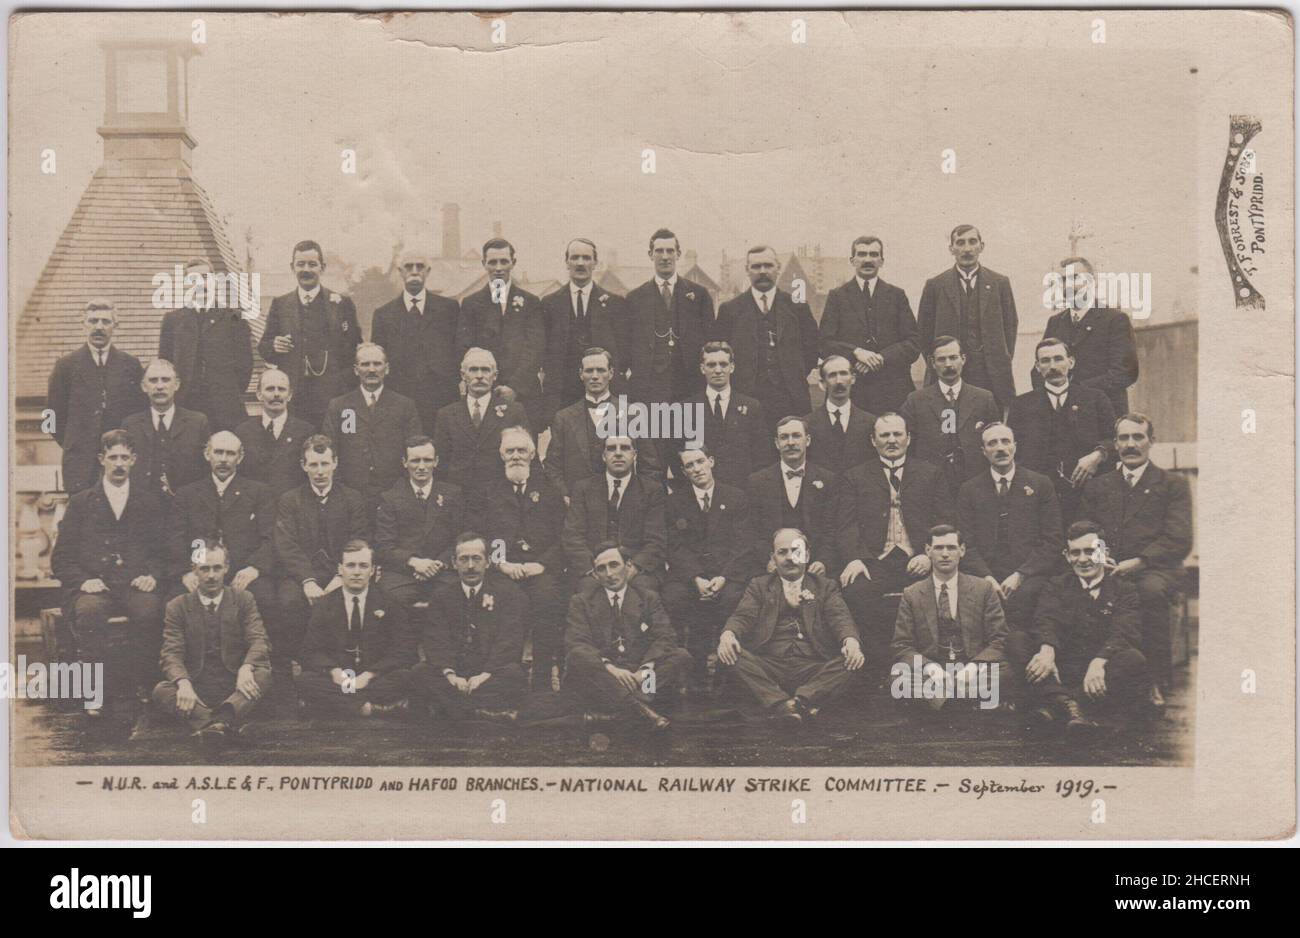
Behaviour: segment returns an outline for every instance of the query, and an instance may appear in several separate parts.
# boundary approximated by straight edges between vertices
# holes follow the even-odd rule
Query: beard
[[[529,476],[529,469],[528,465],[506,465],[505,470],[506,479],[512,483],[518,483],[526,481]]]

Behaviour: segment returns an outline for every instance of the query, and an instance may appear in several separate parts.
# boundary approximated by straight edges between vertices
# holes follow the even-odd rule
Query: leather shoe
[[[671,725],[668,719],[647,705],[639,701],[635,701],[635,710],[650,726],[654,731],[661,731],[666,729]]]
[[[217,752],[222,748],[227,740],[228,733],[230,728],[228,724],[223,721],[213,721],[198,730],[196,734],[205,750],[209,752]]]
[[[774,714],[775,718],[791,725],[796,725],[802,723],[803,718],[799,708],[798,702],[793,698],[781,702],[776,705],[774,709]]]
[[[408,700],[404,698],[391,703],[383,704],[368,702],[363,706],[362,713],[365,716],[378,715],[385,715],[402,712],[407,710],[409,706]]]
[[[1097,727],[1096,723],[1085,716],[1077,702],[1072,697],[1059,698],[1058,707],[1064,717],[1068,718],[1065,730],[1068,735],[1085,736]]]
[[[518,715],[518,711],[512,709],[500,710],[477,709],[473,711],[475,717],[479,719],[491,722],[505,722],[512,723],[516,721]]]
[[[583,721],[585,725],[605,724],[612,723],[616,718],[614,714],[601,712],[583,712]]]

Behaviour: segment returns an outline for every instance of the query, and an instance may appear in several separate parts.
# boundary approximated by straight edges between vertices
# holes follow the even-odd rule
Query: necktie
[[[360,611],[359,607],[360,597],[355,595],[351,597],[352,602],[349,614],[348,625],[350,636],[360,628]]]
[[[962,275],[963,288],[965,292],[969,293],[974,288],[975,274],[967,275],[963,273]]]
[[[524,496],[526,489],[526,483],[520,482],[515,484],[516,494],[521,497]]]
[[[104,367],[106,358],[106,353],[102,351],[96,351],[95,356],[96,366],[101,368]]]
[[[833,407],[831,410],[833,422],[841,432],[846,432],[846,427],[843,416],[843,411]]]
[[[367,408],[368,412],[373,413],[377,400],[373,393],[368,393],[364,396],[366,397]]]
[[[264,422],[264,430],[271,442],[275,442],[278,438],[275,432],[273,420],[268,420]]]
[[[955,404],[957,399],[957,393],[951,388],[945,389],[945,396],[950,404]]]
[[[801,469],[797,470],[785,470],[785,475],[788,481],[797,478],[802,478],[805,473],[805,469]]]
[[[621,601],[618,595],[611,596],[611,608],[613,619],[613,637],[617,644],[617,650],[619,654],[625,653],[623,621],[621,611]]]
[[[672,293],[667,281],[661,283],[661,296],[665,307],[668,311],[672,309]]]
[[[1054,392],[1049,390],[1048,392],[1052,402],[1053,410],[1055,411],[1059,411],[1062,405],[1062,398],[1066,392]]]
[[[762,313],[766,316],[769,311],[768,297],[765,293],[761,297],[761,307]]]
[[[472,421],[475,428],[481,427],[483,413],[482,415],[481,399],[475,398],[473,402],[472,415]]]
[[[940,587],[938,602],[939,639],[941,646],[946,649],[948,660],[954,662],[957,658],[957,639],[955,623],[952,616],[950,596],[947,583],[943,583]]]
[[[710,497],[707,492],[702,495],[701,503],[701,511],[706,514],[710,511]]]
[[[1129,471],[1130,470],[1125,470],[1124,475],[1126,483],[1130,489],[1136,486],[1137,479],[1136,474]]]
[[[214,602],[205,602],[203,604],[204,610],[207,615],[210,618],[214,616],[217,610],[217,604]]]
[[[715,419],[722,420],[723,416],[721,404],[721,394],[715,394],[712,399],[713,403],[712,411]]]
[[[575,297],[576,305],[576,315],[579,320],[584,319],[586,315],[585,303],[584,302],[584,293],[582,290],[578,290]]]
[[[418,502],[422,508],[427,506],[428,491],[422,488],[417,491],[416,496]]]
[[[620,489],[623,479],[614,478],[612,485],[612,489],[609,500],[609,508],[611,515],[618,512],[620,500]]]
[[[1001,477],[998,481],[999,496],[1004,497],[1007,495],[1009,487],[1009,480],[1005,477]]]
[[[891,466],[884,464],[887,471],[892,492],[896,494],[900,491],[901,485],[901,466]]]
[[[422,313],[420,301],[418,298],[412,300],[411,306],[411,310],[414,314],[419,315]]]
[[[156,426],[156,431],[160,436],[166,432],[167,428],[165,423],[165,419],[163,415],[158,415]]]

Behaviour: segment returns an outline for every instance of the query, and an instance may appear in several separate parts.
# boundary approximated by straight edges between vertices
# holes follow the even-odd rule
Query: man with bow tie
[[[967,357],[964,379],[993,393],[1001,416],[1016,395],[1011,366],[1017,336],[1018,318],[1013,295],[1007,277],[979,264],[984,245],[980,232],[972,225],[964,224],[956,226],[950,234],[949,250],[955,260],[955,266],[926,281],[918,306],[918,329],[921,348],[933,348],[938,335],[950,335],[958,338]],[[934,383],[933,369],[927,371],[926,384]]]
[[[210,433],[207,418],[201,413],[178,406],[175,401],[180,385],[174,365],[163,359],[156,359],[145,369],[141,387],[149,397],[150,409],[128,416],[123,422],[123,429],[131,435],[139,458],[133,469],[133,480],[156,495],[164,514],[159,520],[166,524],[175,494],[180,488],[202,477],[206,469],[203,452]]]
[[[398,265],[405,289],[399,296],[375,310],[371,325],[370,340],[384,349],[389,359],[390,371],[387,381],[392,390],[414,401],[424,430],[432,430],[438,409],[458,399],[458,371],[454,340],[458,328],[459,306],[455,300],[435,294],[424,286],[430,270],[428,253],[408,250],[400,257]]]
[[[738,604],[749,579],[758,566],[753,557],[748,498],[742,489],[715,480],[713,469],[715,461],[709,446],[685,449],[679,454],[684,480],[675,484],[667,499],[668,551],[668,578],[661,595],[680,640],[686,646],[696,666],[691,684],[704,689],[713,670],[709,661],[715,650],[721,627]]]
[[[546,327],[546,349],[545,368],[548,423],[560,411],[581,400],[585,392],[581,363],[589,348],[598,347],[609,351],[612,369],[614,360],[618,358],[625,298],[595,286],[593,276],[597,254],[595,244],[584,237],[570,241],[565,250],[565,264],[569,274],[569,282],[546,296],[542,302]],[[620,360],[614,385],[620,390],[625,386],[621,378],[626,371],[628,362]]]
[[[564,555],[561,540],[565,511],[564,499],[535,463],[536,447],[529,430],[519,425],[502,431],[499,453],[503,466],[488,491],[486,525],[497,571],[521,589],[527,601],[532,637],[532,686],[534,691],[551,691],[554,667],[563,660],[563,619],[564,615],[563,576]]]
[[[306,483],[301,464],[302,441],[315,432],[315,428],[305,420],[289,413],[289,403],[292,397],[292,388],[287,373],[277,368],[266,368],[259,377],[257,395],[263,414],[246,419],[235,430],[243,445],[245,455],[239,469],[245,476],[268,485],[275,498]]]
[[[462,379],[465,354],[472,349],[484,349],[491,353],[499,369],[500,384],[513,390],[518,403],[527,413],[527,424],[538,434],[545,429],[547,415],[539,373],[543,368],[547,344],[545,315],[538,297],[513,284],[512,277],[516,259],[514,246],[504,239],[492,238],[482,248],[482,264],[487,274],[488,284],[462,299],[456,335],[457,354],[462,360]]]
[[[189,260],[185,267],[186,301],[178,308],[164,314],[160,328],[158,358],[175,363],[180,387],[177,399],[180,406],[205,414],[211,431],[232,430],[246,419],[243,396],[252,374],[253,361],[250,329],[238,293],[228,297],[216,289],[215,276],[210,261],[200,257]]]
[[[938,468],[907,455],[909,439],[905,422],[899,414],[883,414],[876,419],[872,436],[877,458],[848,470],[840,480],[833,514],[837,524],[838,556],[844,565],[839,577],[845,600],[867,643],[872,662],[884,662],[892,636],[895,616],[886,594],[897,592],[930,572],[930,560],[923,550],[929,528],[952,519],[951,501]]]
[[[101,437],[107,431],[120,428],[128,416],[148,406],[148,400],[142,389],[143,367],[137,358],[111,343],[118,319],[113,303],[105,298],[95,298],[87,304],[83,321],[86,337],[85,344],[57,360],[48,380],[47,405],[54,417],[52,435],[62,449],[62,489],[72,495],[95,484],[100,470],[98,459]]]
[[[225,547],[214,541],[201,541],[194,554],[189,575],[196,581],[194,590],[171,600],[166,606],[160,664],[164,679],[153,687],[152,700],[164,714],[181,718],[208,749],[216,750],[241,727],[254,708],[269,695],[272,678],[267,634],[252,594],[224,583],[230,567]]]
[[[320,279],[326,267],[321,246],[316,241],[304,240],[293,247],[291,266],[297,280],[297,289],[273,299],[258,350],[268,364],[281,368],[290,376],[294,391],[290,407],[293,412],[315,427],[321,426],[330,400],[346,392],[355,358],[355,349],[362,341],[352,298],[324,289]]]
[[[1052,479],[1061,503],[1063,523],[1067,525],[1077,518],[1084,484],[1104,468],[1110,456],[1114,417],[1109,399],[1102,390],[1073,383],[1069,377],[1074,368],[1074,358],[1068,346],[1061,339],[1042,339],[1035,348],[1036,366],[1043,379],[1043,386],[1017,397],[1012,404],[1007,419],[1019,442],[1019,463]]]
[[[643,584],[639,576],[632,580],[627,553],[614,542],[600,542],[588,556],[594,578],[586,581],[569,601],[566,635],[566,667],[561,699],[571,709],[591,708],[589,722],[606,713],[632,718],[659,732],[668,728],[671,721],[659,711],[670,708],[691,662],[689,654],[678,646],[674,631],[657,593]]]
[[[525,595],[503,574],[489,569],[487,538],[471,531],[457,536],[454,561],[456,577],[443,577],[435,584],[422,640],[426,660],[413,668],[414,692],[426,705],[454,719],[474,718],[512,723],[527,691],[527,680],[521,666],[524,637],[522,621],[528,605]]]
[[[774,572],[751,579],[735,612],[728,618],[716,649],[719,662],[731,669],[770,715],[794,725],[815,717],[824,706],[848,689],[856,673],[865,663],[857,629],[834,580],[808,570],[808,544],[801,530],[781,529],[772,540],[771,559]]]
[[[466,520],[465,498],[460,487],[433,476],[439,455],[430,437],[418,435],[405,440],[402,464],[407,475],[387,490],[380,500],[376,518],[376,556],[382,571],[379,587],[410,611],[417,602],[428,600],[438,575],[451,566],[453,545]]]
[[[942,471],[951,494],[955,496],[962,483],[983,473],[986,463],[982,456],[981,434],[984,427],[1002,418],[1002,412],[990,391],[963,380],[966,358],[959,340],[952,336],[938,336],[930,350],[928,362],[938,380],[910,393],[900,411],[908,426],[911,443],[909,454],[939,467]]]
[[[775,460],[768,423],[760,401],[735,390],[731,381],[735,368],[734,351],[727,341],[711,340],[705,342],[699,353],[699,371],[704,375],[705,389],[688,397],[685,403],[689,408],[703,406],[704,418],[703,442],[709,449],[715,462],[714,475],[719,482],[744,488],[752,474]],[[686,448],[684,439],[678,449]]]
[[[1128,412],[1127,388],[1138,380],[1139,364],[1133,327],[1128,315],[1120,310],[1096,305],[1096,280],[1091,263],[1082,257],[1071,257],[1061,261],[1060,277],[1070,287],[1065,298],[1068,302],[1063,309],[1049,318],[1043,338],[1061,338],[1069,347],[1076,361],[1070,379],[1077,385],[1095,388],[1106,393],[1116,416]],[[1035,389],[1043,383],[1043,377],[1035,366],[1029,375]]]
[[[388,602],[382,591],[373,589],[373,552],[368,542],[357,538],[343,545],[337,569],[341,587],[314,605],[303,646],[302,671],[295,684],[306,711],[330,715],[371,717],[407,710],[412,678],[412,669],[418,660],[415,641],[402,605]]]
[[[826,397],[824,405],[806,417],[811,436],[807,457],[809,462],[823,466],[838,475],[867,459],[871,451],[870,441],[876,416],[852,399],[852,392],[858,380],[848,359],[838,354],[831,354],[818,366]]]
[[[1184,583],[1183,563],[1192,549],[1193,533],[1191,494],[1186,478],[1160,468],[1149,460],[1155,432],[1150,418],[1140,413],[1128,413],[1116,420],[1114,444],[1120,461],[1117,471],[1096,477],[1084,486],[1082,514],[1097,521],[1106,532],[1107,548],[1114,567],[1110,574],[1137,586],[1142,614],[1142,649],[1152,677],[1151,702],[1160,708],[1172,679],[1172,654],[1170,642],[1170,604]]]
[[[385,350],[375,343],[363,343],[356,348],[354,370],[359,380],[359,387],[330,401],[321,432],[337,442],[341,481],[362,495],[366,501],[368,514],[372,517],[383,492],[403,477],[402,457],[404,440],[424,433],[414,401],[388,387],[386,383],[389,367]]]
[[[843,355],[858,378],[853,390],[853,401],[865,411],[896,411],[914,388],[910,368],[919,355],[916,320],[903,290],[880,279],[879,274],[884,262],[883,242],[877,237],[865,234],[852,242],[850,260],[855,270],[855,278],[829,292],[820,324],[821,356]]]
[[[1103,531],[1097,523],[1082,519],[1069,527],[1064,555],[1072,570],[1051,578],[1041,594],[1032,631],[1012,633],[1007,648],[1013,667],[1022,667],[1029,697],[1039,702],[1031,717],[1041,725],[1059,728],[1069,736],[1088,735],[1096,726],[1088,711],[1105,707],[1122,717],[1137,715],[1150,687],[1145,658],[1137,648],[1141,616],[1137,591],[1130,583],[1108,571]]]
[[[811,439],[806,417],[786,416],[777,423],[774,444],[779,456],[778,463],[751,474],[747,487],[752,519],[753,557],[758,558],[769,556],[772,536],[781,528],[797,528],[806,533],[810,571],[822,575],[835,566],[835,526],[833,510],[838,477],[825,467],[806,462]]]

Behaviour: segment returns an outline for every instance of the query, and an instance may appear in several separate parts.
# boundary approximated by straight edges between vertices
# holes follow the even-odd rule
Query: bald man
[[[244,457],[239,469],[245,477],[267,484],[275,497],[307,483],[301,464],[302,443],[317,430],[311,423],[287,411],[294,392],[288,375],[280,369],[267,368],[260,375],[257,394],[263,413],[245,420],[235,430],[244,447]]]

